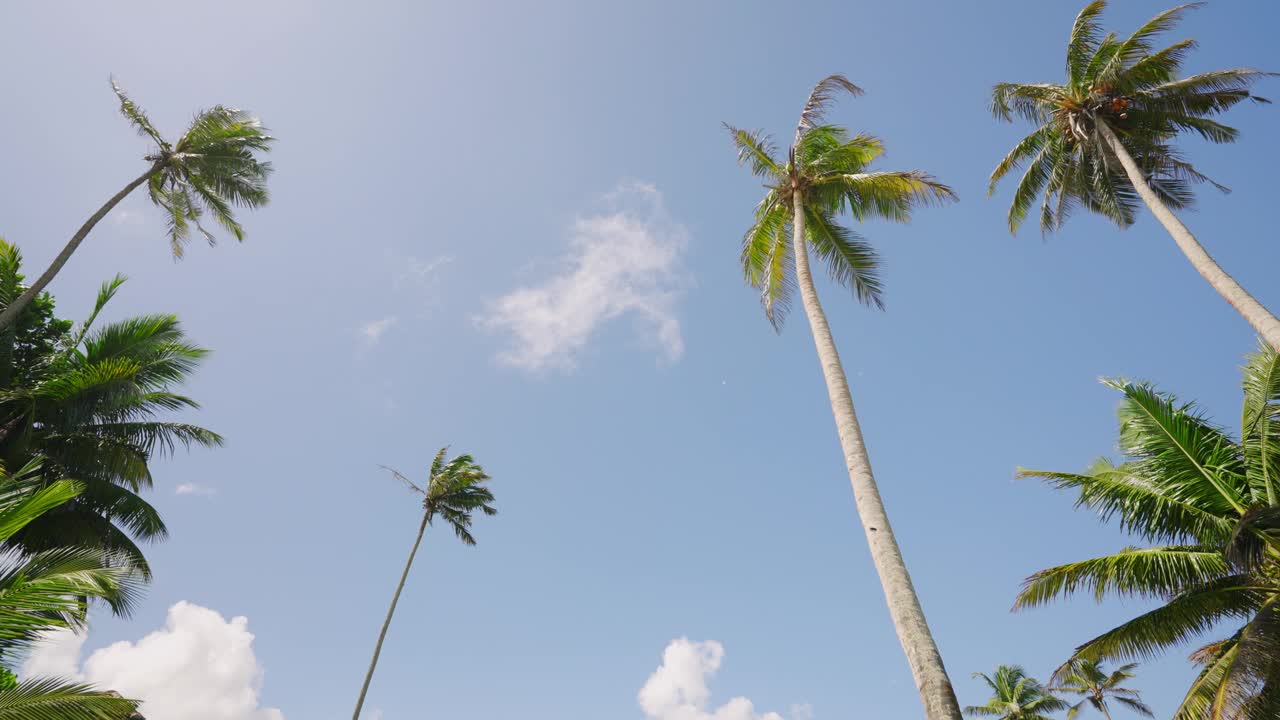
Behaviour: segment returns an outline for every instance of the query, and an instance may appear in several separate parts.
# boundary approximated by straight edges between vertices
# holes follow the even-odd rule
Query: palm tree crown
[[[1108,703],[1112,700],[1143,716],[1154,718],[1154,713],[1142,700],[1139,692],[1130,688],[1123,687],[1123,683],[1134,677],[1135,663],[1126,664],[1109,673],[1105,671],[1100,663],[1087,659],[1076,659],[1068,664],[1060,675],[1059,681],[1051,690],[1055,692],[1077,695],[1083,698],[1069,709],[1066,720],[1073,720],[1086,704],[1110,718]]]
[[[474,512],[478,510],[489,516],[497,515],[497,511],[492,505],[494,498],[492,491],[483,486],[490,478],[470,455],[464,454],[446,460],[448,447],[439,450],[430,467],[429,479],[424,489],[394,469],[386,468],[396,477],[421,496],[427,525],[439,515],[453,530],[457,536],[465,545],[475,545],[476,541],[470,531]]]
[[[744,237],[741,261],[747,281],[760,292],[764,312],[775,328],[780,329],[795,291],[794,262],[791,237],[795,194],[801,194],[804,210],[805,234],[809,247],[824,261],[833,280],[853,290],[858,301],[882,309],[884,305],[879,256],[867,240],[837,222],[837,216],[846,212],[856,220],[883,218],[899,222],[909,221],[912,209],[922,203],[955,198],[953,191],[922,171],[871,171],[868,166],[885,151],[881,140],[866,134],[851,135],[842,128],[820,123],[830,102],[839,90],[858,95],[863,91],[842,76],[834,75],[819,83],[803,110],[795,141],[784,160],[777,157],[777,150],[767,135],[726,125],[738,150],[740,162],[766,182],[767,193],[756,208],[755,221]]]
[[[267,179],[272,169],[271,163],[260,159],[258,153],[268,152],[273,141],[259,120],[245,111],[219,105],[197,113],[185,133],[172,144],[158,132],[145,113],[113,80],[112,87],[119,99],[121,112],[141,134],[155,143],[154,151],[145,158],[154,165],[148,186],[151,201],[166,212],[173,254],[180,257],[193,228],[212,245],[215,236],[202,225],[201,218],[207,213],[238,240],[243,240],[245,232],[234,216],[234,207],[252,209],[265,205],[269,199]]]
[[[76,498],[37,519],[7,543],[30,551],[90,543],[122,553],[145,574],[149,572],[146,560],[132,538],[155,541],[167,533],[158,512],[138,494],[153,484],[149,461],[183,447],[221,445],[222,437],[201,427],[168,419],[172,412],[198,408],[198,402],[173,390],[188,379],[208,352],[188,339],[175,315],[145,315],[94,327],[95,321],[125,280],[119,276],[102,286],[90,318],[74,329],[47,314],[46,323],[54,327],[53,340],[47,341],[45,328],[19,324],[15,334],[0,334],[0,351],[8,341],[27,348],[25,353],[8,353],[13,362],[32,355],[25,367],[14,366],[8,385],[0,386],[0,460],[14,468],[40,456],[51,473],[75,478],[85,486]],[[16,250],[0,243],[0,286],[5,274],[19,267]]]
[[[982,673],[975,673],[974,677],[980,678],[992,689],[993,695],[984,705],[965,707],[964,714],[974,717],[991,717],[1003,720],[1051,720],[1046,714],[1066,709],[1067,703],[1054,696],[1038,681],[1026,675],[1025,670],[1018,666],[1000,665],[992,676]]]
[[[1239,131],[1212,119],[1243,100],[1266,101],[1248,92],[1253,83],[1269,73],[1247,68],[1220,70],[1179,78],[1181,66],[1196,42],[1187,39],[1158,50],[1152,44],[1158,35],[1173,28],[1184,13],[1204,3],[1190,3],[1162,12],[1122,41],[1114,33],[1103,35],[1098,22],[1106,4],[1100,0],[1089,4],[1077,17],[1067,46],[1066,82],[1030,84],[1000,83],[993,89],[992,110],[996,118],[1009,122],[1016,114],[1036,126],[996,167],[990,178],[990,193],[1003,176],[1026,163],[1027,168],[1016,188],[1008,216],[1009,227],[1015,233],[1041,195],[1040,222],[1043,233],[1058,229],[1077,206],[1099,213],[1124,228],[1133,223],[1141,199],[1105,141],[1107,129],[1117,136],[1145,174],[1149,186],[1168,207],[1183,208],[1193,204],[1192,185],[1209,179],[1187,162],[1170,142],[1180,133],[1188,130],[1213,143],[1234,142]]]
[[[1116,518],[1122,528],[1158,545],[1145,548],[1126,548],[1115,554],[1042,570],[1027,580],[1015,607],[1036,607],[1061,596],[1083,591],[1100,600],[1111,594],[1162,599],[1163,604],[1081,645],[1074,659],[1092,661],[1146,659],[1212,631],[1225,622],[1241,623],[1230,637],[1202,648],[1192,658],[1204,666],[1176,714],[1177,720],[1256,720],[1275,718],[1280,707],[1280,355],[1264,344],[1243,369],[1244,405],[1240,435],[1235,438],[1203,417],[1194,407],[1143,383],[1115,380],[1105,381],[1124,395],[1120,410],[1120,446],[1127,458],[1120,464],[1101,459],[1083,474],[1022,470],[1021,475],[1045,479],[1057,488],[1079,491],[1077,505],[1097,511],[1104,520]]]

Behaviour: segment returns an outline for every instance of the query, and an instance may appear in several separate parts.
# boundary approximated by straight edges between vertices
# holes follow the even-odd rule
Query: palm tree
[[[1142,701],[1139,691],[1124,687],[1123,683],[1133,678],[1137,663],[1126,664],[1109,673],[1105,671],[1100,663],[1087,659],[1075,659],[1065,667],[1056,686],[1050,689],[1054,692],[1076,695],[1083,698],[1068,710],[1067,720],[1074,720],[1086,703],[1111,720],[1108,703],[1112,700],[1146,717],[1155,718],[1154,712]]]
[[[494,500],[493,492],[483,486],[490,478],[470,455],[460,455],[446,460],[447,447],[441,449],[433,460],[425,488],[416,484],[394,469],[385,468],[422,498],[423,516],[413,545],[395,591],[387,614],[377,639],[371,661],[358,696],[352,720],[358,720],[386,636],[400,596],[426,529],[438,514],[453,529],[458,539],[466,545],[475,545],[476,541],[470,531],[473,513],[478,510],[489,516],[497,515],[497,511],[491,504]]]
[[[1119,445],[1126,457],[1120,464],[1101,459],[1083,473],[1020,470],[1022,476],[1043,478],[1056,488],[1079,491],[1077,506],[1088,508],[1157,546],[1124,548],[1116,554],[1045,569],[1028,578],[1014,607],[1030,608],[1070,594],[1085,591],[1100,601],[1110,595],[1162,599],[1162,604],[1079,646],[1073,661],[1137,661],[1155,657],[1164,651],[1213,631],[1225,622],[1239,623],[1235,634],[1199,649],[1192,659],[1204,666],[1176,713],[1175,720],[1270,720],[1280,715],[1280,355],[1264,342],[1243,368],[1244,405],[1240,435],[1234,438],[1201,415],[1192,403],[1183,403],[1145,383],[1117,380],[1104,381],[1121,393]],[[1058,674],[1069,674],[1070,664]]]
[[[787,159],[780,161],[768,136],[727,126],[739,153],[739,160],[766,182],[767,193],[756,209],[755,221],[744,237],[741,259],[747,282],[760,291],[764,312],[776,330],[780,330],[794,290],[798,289],[814,339],[860,517],[895,627],[930,719],[959,720],[959,706],[891,528],[873,474],[841,362],[810,271],[808,252],[810,247],[826,265],[833,281],[850,288],[862,303],[883,309],[878,255],[867,240],[838,223],[837,216],[846,212],[857,221],[877,217],[905,223],[916,205],[955,198],[952,191],[922,171],[871,171],[868,166],[884,151],[881,141],[867,134],[850,135],[841,128],[820,123],[835,95],[842,91],[858,96],[862,91],[841,75],[830,76],[818,83],[804,106]]]
[[[131,611],[140,595],[142,576],[111,551],[91,547],[68,547],[26,555],[8,554],[0,565],[0,653],[9,654],[24,650],[40,640],[49,629],[83,629],[87,608],[86,599],[104,600],[118,615]],[[35,678],[0,686],[0,720],[125,720],[134,716],[138,703],[82,684],[54,678]],[[8,540],[42,516],[75,498],[85,487],[80,483],[69,480],[46,481],[40,463],[36,460],[13,474],[0,469],[0,543]]]
[[[1220,70],[1179,78],[1180,65],[1196,44],[1190,38],[1156,51],[1152,43],[1157,35],[1172,28],[1186,11],[1204,3],[1191,3],[1160,13],[1123,41],[1114,34],[1101,35],[1099,19],[1106,2],[1091,2],[1076,19],[1067,48],[1065,84],[998,84],[993,91],[992,111],[999,120],[1011,121],[1015,114],[1038,126],[1008,153],[991,175],[991,192],[1002,177],[1025,162],[1028,166],[1015,191],[1008,218],[1010,229],[1015,232],[1042,193],[1040,223],[1045,234],[1059,227],[1078,205],[1107,217],[1123,228],[1133,224],[1139,199],[1147,205],[1197,271],[1273,348],[1280,349],[1280,320],[1225,272],[1172,211],[1191,206],[1193,199],[1192,185],[1209,179],[1183,159],[1171,142],[1178,133],[1188,130],[1213,143],[1234,142],[1239,131],[1212,119],[1243,100],[1266,101],[1251,94],[1248,88],[1268,73],[1246,68]]]
[[[963,713],[975,717],[993,717],[1002,720],[1051,720],[1046,714],[1066,709],[1067,703],[1051,694],[1040,682],[1026,675],[1025,670],[1019,666],[1002,665],[997,667],[993,677],[982,673],[975,673],[974,677],[981,678],[990,687],[994,694],[984,705],[966,707]]]
[[[10,383],[0,386],[0,460],[13,468],[40,456],[52,474],[77,478],[85,488],[75,499],[41,516],[0,547],[19,547],[28,551],[92,544],[119,552],[149,577],[147,561],[133,539],[148,541],[164,538],[167,530],[157,511],[139,495],[153,483],[148,461],[183,447],[221,445],[222,437],[204,428],[167,419],[175,411],[199,408],[195,401],[172,390],[191,376],[208,351],[187,339],[176,316],[163,314],[140,316],[94,328],[94,322],[125,281],[119,276],[102,286],[90,317],[76,329],[52,317],[52,303],[47,298],[28,307],[15,333],[0,332],[0,358],[11,357],[12,366],[0,365],[0,375],[8,375]],[[0,292],[21,265],[16,249],[0,242]],[[37,322],[27,318],[36,308],[43,308]]]
[[[266,204],[269,199],[266,181],[271,171],[271,164],[260,159],[258,155],[269,151],[274,138],[267,134],[258,119],[244,111],[219,105],[197,113],[185,133],[174,143],[170,143],[157,131],[141,108],[112,79],[112,87],[118,97],[122,113],[141,135],[153,141],[156,147],[145,158],[148,168],[110,198],[79,228],[43,274],[0,313],[0,330],[13,324],[19,314],[53,279],[92,230],[117,204],[143,184],[147,185],[151,202],[165,211],[173,256],[180,258],[193,228],[212,245],[215,241],[215,236],[202,225],[201,218],[207,213],[238,240],[243,240],[244,230],[235,218],[234,207],[253,209]]]

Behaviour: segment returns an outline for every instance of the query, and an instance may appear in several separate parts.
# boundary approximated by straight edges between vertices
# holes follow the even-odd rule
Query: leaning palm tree
[[[865,134],[851,135],[839,127],[820,123],[836,93],[862,94],[860,89],[840,75],[824,78],[812,91],[799,119],[793,143],[785,159],[779,158],[766,135],[729,127],[741,161],[766,183],[767,193],[756,209],[755,221],[744,237],[741,260],[747,281],[760,292],[764,312],[776,330],[780,330],[793,293],[798,290],[814,338],[857,507],[896,630],[930,720],[959,720],[959,706],[912,584],[876,484],[841,362],[811,274],[808,255],[810,248],[826,264],[833,280],[851,289],[858,301],[883,309],[878,255],[867,240],[839,223],[838,216],[846,212],[856,220],[883,218],[904,223],[917,205],[954,198],[953,192],[922,171],[882,171],[868,168],[884,150],[880,140]]]
[[[1051,690],[1056,693],[1079,696],[1083,698],[1068,710],[1067,720],[1073,720],[1087,704],[1111,720],[1111,716],[1108,703],[1113,701],[1141,715],[1151,718],[1156,717],[1150,707],[1143,702],[1139,691],[1122,686],[1125,682],[1133,678],[1137,663],[1126,664],[1109,673],[1105,671],[1099,662],[1083,658],[1070,661],[1060,674],[1058,682]]]
[[[991,689],[994,694],[985,704],[978,706],[966,706],[964,714],[974,717],[990,717],[1002,720],[1050,720],[1047,714],[1067,708],[1067,703],[1053,695],[1038,681],[1026,675],[1025,670],[1018,666],[1000,665],[992,676],[975,672],[974,677],[982,679]]]
[[[484,485],[490,478],[469,454],[446,459],[447,447],[439,451],[432,462],[426,487],[421,487],[394,469],[385,468],[422,498],[423,516],[409,556],[396,588],[387,614],[378,636],[371,661],[358,696],[352,720],[358,719],[400,596],[426,529],[437,515],[451,527],[460,541],[467,545],[475,545],[476,541],[470,531],[474,511],[479,511],[489,516],[497,515],[497,510],[492,506],[494,494]]]
[[[1045,569],[1028,578],[1014,607],[1036,607],[1058,598],[1083,591],[1099,601],[1110,595],[1162,600],[1160,605],[1082,644],[1058,675],[1069,674],[1073,663],[1146,660],[1232,623],[1237,629],[1229,637],[1205,645],[1191,657],[1203,667],[1175,715],[1176,720],[1272,720],[1280,715],[1280,354],[1263,342],[1243,369],[1244,404],[1240,434],[1235,438],[1200,414],[1192,403],[1184,403],[1146,383],[1117,380],[1104,381],[1121,393],[1119,445],[1126,458],[1118,463],[1101,459],[1083,473],[1021,470],[1021,476],[1042,478],[1057,488],[1078,491],[1077,505],[1096,511],[1105,520],[1115,519],[1123,529],[1155,544],[1151,547],[1128,547],[1115,554]]]
[[[259,154],[268,152],[273,141],[257,118],[242,110],[220,106],[198,112],[184,134],[172,144],[158,132],[145,113],[113,80],[112,87],[119,99],[121,112],[140,134],[153,142],[156,147],[144,158],[149,167],[108,200],[79,228],[41,276],[0,313],[0,330],[14,323],[21,311],[49,284],[96,225],[121,201],[139,187],[146,184],[151,202],[163,210],[167,218],[169,239],[174,256],[180,258],[193,228],[211,245],[216,237],[200,222],[206,213],[238,240],[243,240],[244,230],[235,218],[234,207],[255,209],[268,203],[267,179],[271,171],[271,164],[260,159]]]
[[[1066,81],[1062,84],[998,84],[993,91],[992,109],[996,118],[1010,122],[1015,114],[1037,126],[996,167],[989,180],[991,193],[1001,178],[1024,163],[1028,166],[1015,190],[1007,222],[1014,233],[1041,197],[1039,212],[1042,231],[1047,233],[1061,226],[1075,208],[1082,207],[1107,217],[1122,228],[1133,224],[1139,201],[1147,205],[1197,271],[1274,348],[1280,350],[1280,320],[1224,271],[1173,212],[1192,205],[1192,185],[1209,179],[1184,159],[1171,143],[1178,134],[1187,130],[1213,143],[1233,142],[1239,131],[1213,119],[1243,100],[1266,101],[1249,93],[1250,86],[1269,73],[1238,67],[1179,78],[1181,65],[1196,43],[1190,38],[1158,50],[1152,45],[1157,35],[1172,28],[1186,11],[1203,3],[1181,5],[1159,14],[1123,41],[1114,34],[1103,35],[1098,23],[1106,2],[1089,4],[1077,17],[1067,46]]]
[[[103,285],[88,320],[75,327],[54,318],[47,298],[30,306],[13,333],[0,331],[0,376],[10,380],[0,386],[0,462],[16,468],[39,456],[50,473],[79,480],[85,488],[76,498],[41,516],[0,547],[36,551],[68,546],[95,545],[121,553],[144,574],[150,573],[146,560],[135,540],[151,541],[163,538],[167,530],[157,511],[140,496],[153,482],[149,461],[184,447],[217,447],[223,439],[209,430],[170,418],[174,412],[199,408],[195,401],[174,391],[194,372],[208,351],[189,340],[176,316],[166,314],[143,315],[96,327],[95,322],[125,280],[119,276]],[[20,262],[15,249],[0,242],[0,292]]]
[[[68,547],[31,554],[8,554],[0,565],[0,657],[20,652],[39,642],[47,631],[61,629],[78,630],[84,628],[88,599],[104,601],[117,613],[127,613],[137,602],[143,578],[113,552],[90,546]],[[0,720],[126,720],[134,715],[139,702],[83,684],[55,678],[36,678],[7,682],[0,689]],[[75,498],[85,487],[72,480],[47,481],[40,463],[36,460],[13,474],[0,468],[0,542],[7,541],[29,524]]]

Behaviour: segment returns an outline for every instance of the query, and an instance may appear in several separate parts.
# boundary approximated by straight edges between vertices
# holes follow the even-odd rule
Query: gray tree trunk
[[[30,287],[0,312],[0,331],[14,323],[21,312],[54,278],[98,222],[129,194],[146,181],[160,169],[161,163],[156,163],[145,173],[132,181],[110,199],[81,226],[52,262],[48,268]]]
[[[362,685],[353,714],[353,720],[358,720],[379,658],[382,647],[394,614],[398,601],[403,589],[429,520],[429,514],[424,511],[424,515],[411,551],[395,591],[387,614],[378,637],[370,664]]]
[[[794,217],[793,238],[797,284],[822,368],[858,512],[896,631],[909,663],[928,720],[961,720],[961,711],[938,649],[929,628],[892,529],[874,477],[845,375],[830,329],[816,292],[809,266],[805,233],[802,192],[794,192]]]
[[[1280,352],[1280,320],[1256,299],[1215,261],[1174,213],[1164,204],[1147,183],[1145,176],[1113,131],[1104,122],[1097,124],[1104,139],[1123,167],[1132,185],[1155,216],[1171,236],[1198,273],[1231,305],[1244,317],[1269,346]]]

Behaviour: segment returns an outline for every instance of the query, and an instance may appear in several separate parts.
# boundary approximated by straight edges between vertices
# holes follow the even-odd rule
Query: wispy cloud
[[[175,489],[175,493],[181,495],[187,495],[210,496],[216,494],[216,489],[192,482],[178,484]]]
[[[364,347],[370,347],[377,344],[382,338],[384,334],[398,323],[398,318],[392,315],[364,324],[359,330],[359,334]]]
[[[530,371],[550,369],[571,370],[584,347],[603,324],[626,315],[634,316],[642,341],[656,348],[662,360],[672,363],[681,357],[684,347],[676,305],[686,280],[681,258],[689,237],[686,229],[666,214],[661,193],[652,184],[628,183],[605,196],[605,211],[577,219],[572,226],[568,253],[561,259],[559,271],[540,284],[519,288],[493,301],[479,322],[483,327],[509,335],[512,345],[497,356],[501,363]]]
[[[398,260],[400,266],[397,270],[392,286],[398,289],[406,284],[425,285],[431,282],[440,269],[453,262],[453,258],[447,254],[424,260],[411,255]]]
[[[716,641],[694,642],[684,637],[670,642],[664,650],[662,663],[650,676],[638,694],[638,702],[645,716],[650,720],[784,720],[777,712],[757,713],[751,700],[741,696],[732,698],[718,707],[712,707],[709,682],[719,670],[724,657],[724,647]],[[793,705],[791,711],[792,720],[812,720],[812,709],[807,705]]]
[[[22,676],[65,676],[142,701],[141,712],[145,717],[172,720],[285,720],[280,709],[260,707],[258,696],[264,673],[253,649],[254,635],[248,631],[248,620],[241,616],[228,620],[214,610],[181,601],[169,608],[165,626],[135,642],[121,641],[96,651],[81,663],[80,656],[86,637],[65,630],[52,633],[32,650],[22,670]]]

